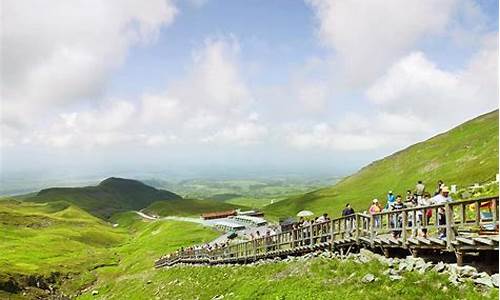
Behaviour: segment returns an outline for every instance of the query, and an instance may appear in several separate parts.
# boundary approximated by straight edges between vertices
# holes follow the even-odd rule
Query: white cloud
[[[497,38],[493,36],[487,36],[483,42],[483,46],[471,60],[468,66],[462,70],[450,71],[441,69],[421,52],[414,52],[396,62],[388,71],[367,90],[367,96],[380,110],[389,111],[393,113],[410,113],[421,117],[425,122],[429,122],[438,130],[454,125],[464,120],[498,107],[498,51]]]
[[[402,55],[413,47],[418,39],[426,35],[440,33],[444,30],[457,0],[426,0],[404,1],[394,0],[360,1],[308,0],[316,15],[318,22],[318,35],[322,43],[328,47],[335,49],[336,55],[335,59],[339,62],[350,82],[357,84],[365,84],[380,74],[393,59]]]
[[[328,94],[328,87],[322,82],[306,82],[299,86],[297,91],[298,97],[299,102],[301,103],[303,107],[309,111],[321,111],[326,105]]]
[[[13,125],[15,119],[18,126],[21,122],[29,123],[32,117],[48,112],[63,105],[84,99],[94,98],[102,92],[110,75],[124,60],[130,47],[138,43],[146,43],[155,39],[161,26],[172,23],[177,11],[174,5],[168,0],[155,0],[146,2],[133,0],[121,1],[95,1],[91,0],[77,1],[25,1],[7,0],[2,2],[2,62],[1,77],[3,110],[2,118]]]
[[[185,103],[196,104],[197,108],[225,113],[229,113],[238,112],[247,107],[251,104],[253,100],[250,93],[241,76],[239,60],[240,45],[234,37],[220,37],[206,39],[202,47],[193,52],[193,64],[189,71],[188,77],[177,81],[168,87],[168,93],[180,99]]]
[[[25,130],[17,130],[11,125],[8,131],[8,137],[2,137],[4,146],[15,145],[24,137],[34,144],[42,144],[55,147],[72,147],[81,145],[87,148],[117,144],[133,144],[159,146],[175,143],[197,143],[201,140],[205,142],[240,144],[245,145],[257,143],[268,133],[266,127],[258,123],[259,115],[251,109],[252,97],[240,73],[239,58],[239,45],[234,37],[226,38],[221,37],[214,39],[207,39],[201,48],[194,51],[192,64],[187,75],[166,88],[161,94],[145,94],[136,101],[130,101],[119,99],[107,99],[97,105],[74,108],[58,114],[56,118],[46,120],[43,128],[38,124],[38,130],[32,134]]]
[[[244,122],[233,124],[229,127],[226,127],[218,131],[214,134],[202,138],[201,141],[207,143],[228,143],[242,145],[247,145],[259,143],[266,137],[268,133],[268,129],[263,125],[256,122],[247,121],[249,122]]]
[[[388,146],[392,148],[406,145],[415,135],[420,136],[428,132],[429,128],[418,116],[412,115],[399,115],[382,112],[377,112],[369,115],[365,115],[357,113],[348,114],[333,125],[325,123],[319,123],[308,126],[288,128],[287,133],[287,142],[293,147],[304,150],[315,149],[323,149],[337,151],[366,151]]]
[[[178,99],[169,97],[168,95],[160,95],[146,94],[141,99],[141,121],[145,124],[171,124],[180,120],[182,120],[182,116],[184,112],[182,105]]]
[[[463,69],[452,71],[442,69],[422,52],[413,52],[393,64],[386,73],[371,85],[366,92],[367,99],[372,102],[370,112],[347,114],[333,126],[323,123],[301,128],[288,129],[288,144],[301,149],[321,148],[335,150],[368,150],[385,148],[392,150],[411,144],[450,128],[478,115],[492,110],[498,107],[498,39],[495,33],[482,38],[482,46]]]

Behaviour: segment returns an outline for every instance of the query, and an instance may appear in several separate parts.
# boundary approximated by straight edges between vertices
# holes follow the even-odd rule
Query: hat
[[[387,192],[390,194],[392,194],[392,191]]]
[[[378,199],[373,199],[372,202],[374,203],[378,203]]]
[[[442,192],[445,193],[447,192],[448,194],[450,192],[449,188],[447,186],[443,186],[442,188]]]

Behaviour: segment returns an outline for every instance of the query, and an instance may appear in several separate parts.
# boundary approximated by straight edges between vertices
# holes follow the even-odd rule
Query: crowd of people
[[[432,191],[433,196],[421,180],[416,183],[414,190],[407,190],[404,200],[400,194],[395,195],[392,191],[388,191],[385,205],[382,205],[378,199],[373,199],[371,204],[366,212],[374,216],[373,220],[375,229],[382,227],[382,221],[379,213],[384,212],[394,212],[390,217],[390,227],[394,238],[400,237],[402,232],[402,226],[403,222],[402,213],[397,212],[406,208],[423,207],[423,209],[417,211],[415,221],[412,214],[407,214],[407,226],[412,229],[412,235],[420,234],[426,238],[428,230],[424,226],[429,223],[433,214],[434,208],[424,208],[432,205],[443,204],[454,200],[451,198],[449,189],[441,179],[437,183],[436,189]],[[293,241],[300,241],[301,244],[308,244],[312,239],[315,243],[319,238],[322,242],[327,240],[330,223],[330,218],[326,212],[323,215],[310,219],[302,217],[292,225],[292,229],[290,233],[293,237]],[[278,228],[268,227],[262,235],[259,230],[246,234],[245,239],[261,243],[265,243],[266,250],[270,250],[275,245],[274,240],[276,234],[282,232]],[[181,248],[175,253],[197,253],[197,250],[205,250],[209,252],[220,249],[225,249],[229,244],[229,239],[226,242],[193,246],[185,249]],[[342,212],[345,222],[345,231],[348,236],[354,229],[354,220],[355,210],[348,202]],[[437,209],[438,217],[438,225],[446,225],[446,218],[444,208],[441,207]],[[446,238],[446,232],[444,228],[438,228],[439,238]],[[421,232],[416,232],[418,227]]]
[[[385,206],[381,205],[378,199],[373,199],[368,211],[372,215],[382,212],[389,211],[398,211],[406,208],[425,207],[432,205],[442,204],[453,201],[449,194],[450,192],[449,188],[445,185],[443,181],[439,180],[431,198],[431,192],[426,191],[426,186],[422,181],[418,181],[414,190],[407,190],[404,201],[402,195],[396,195],[391,191],[388,192]],[[413,214],[408,214],[408,226],[413,228],[412,232],[413,236],[418,234],[416,227],[421,227],[425,224],[428,224],[432,216],[433,212],[432,208],[417,210],[416,216],[416,220],[413,220]],[[393,229],[393,236],[396,238],[401,236],[401,232],[402,222],[402,214],[394,214],[390,224]],[[444,208],[438,208],[438,225],[446,225],[446,218]],[[381,224],[380,216],[376,215],[374,218],[375,227],[379,228]],[[445,238],[446,232],[443,228],[439,228],[439,238]],[[421,233],[423,237],[427,237],[427,228],[421,228]]]

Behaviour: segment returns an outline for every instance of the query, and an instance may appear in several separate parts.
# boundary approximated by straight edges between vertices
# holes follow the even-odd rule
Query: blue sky
[[[132,1],[66,1],[45,3],[37,1],[3,1],[1,159],[2,179],[8,179],[20,171],[35,174],[50,172],[75,176],[94,173],[114,175],[118,172],[195,171],[201,169],[237,170],[243,174],[270,168],[281,173],[289,172],[346,174],[373,160],[444,131],[473,117],[498,108],[498,1],[448,0],[399,1],[393,0],[365,2],[325,0],[288,1],[156,0],[147,3]],[[436,118],[435,110],[454,112]]]

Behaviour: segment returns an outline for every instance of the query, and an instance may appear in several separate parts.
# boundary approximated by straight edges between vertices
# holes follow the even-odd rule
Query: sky
[[[347,174],[374,160],[451,128],[471,118],[498,108],[498,1],[448,0],[379,0],[367,1],[307,0],[303,1],[253,0],[242,1],[200,0],[103,1],[91,0],[20,1],[4,0],[1,4],[1,71],[0,168],[2,181],[21,176],[86,176],[90,174],[169,174],[217,171],[246,174],[264,173]]]

